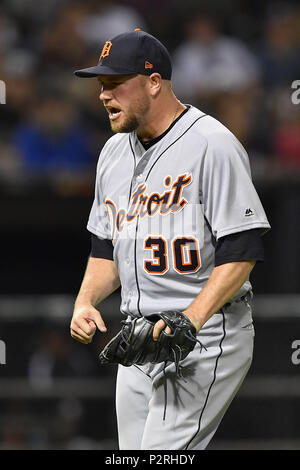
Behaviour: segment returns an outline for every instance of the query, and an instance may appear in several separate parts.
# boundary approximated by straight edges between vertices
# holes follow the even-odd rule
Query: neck
[[[175,96],[169,104],[165,103],[164,104],[160,103],[155,109],[152,109],[147,118],[145,123],[137,129],[137,135],[145,142],[153,139],[157,137],[165,132],[175,120],[184,110],[186,108]]]

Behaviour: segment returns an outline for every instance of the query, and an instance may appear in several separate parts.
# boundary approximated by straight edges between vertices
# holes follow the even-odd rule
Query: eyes
[[[111,82],[108,84],[104,84],[104,83],[99,81],[100,88],[101,90],[105,89],[109,89],[116,88],[120,83],[115,82]]]
[[[121,76],[123,77],[117,76],[115,78],[111,77],[111,81],[110,79],[106,79],[103,81],[98,78],[98,80],[101,90],[108,89],[113,89],[123,84],[128,81],[129,81],[134,77],[137,75],[131,75],[127,76]]]
[[[106,83],[99,80],[98,79],[101,90],[105,89],[109,89],[118,87],[120,85],[126,81],[124,80],[119,80],[106,82]]]

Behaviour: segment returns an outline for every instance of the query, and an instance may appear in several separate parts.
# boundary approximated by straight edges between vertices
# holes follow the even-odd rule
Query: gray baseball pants
[[[254,331],[251,308],[247,301],[239,301],[232,304],[213,315],[202,328],[198,336],[203,346],[201,352],[198,344],[182,363],[182,377],[178,377],[173,363],[141,366],[119,367],[118,371],[116,391],[116,404],[119,444],[120,450],[134,449],[149,450],[198,450],[205,449],[215,433],[227,409],[240,387],[251,364],[253,352]]]

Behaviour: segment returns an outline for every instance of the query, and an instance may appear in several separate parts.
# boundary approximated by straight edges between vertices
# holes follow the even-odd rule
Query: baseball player
[[[87,226],[91,234],[91,252],[80,290],[76,300],[71,325],[71,336],[82,343],[90,343],[97,328],[104,333],[107,329],[96,306],[121,285],[121,312],[127,317],[146,317],[156,311],[180,309],[195,327],[199,342],[194,349],[182,362],[182,377],[177,376],[174,363],[119,366],[116,387],[116,406],[120,449],[153,449],[198,450],[206,448],[247,373],[252,359],[254,333],[250,301],[252,294],[249,276],[256,262],[264,259],[261,237],[270,227],[263,208],[252,182],[247,153],[235,136],[217,120],[189,104],[182,104],[173,93],[171,85],[172,64],[168,50],[155,38],[139,29],[110,39],[103,46],[98,65],[74,72],[78,77],[93,77],[99,81],[100,99],[107,111],[113,135],[101,151],[97,168],[95,196]],[[161,333],[170,334],[170,330],[161,318],[154,326],[153,339],[157,341]]]

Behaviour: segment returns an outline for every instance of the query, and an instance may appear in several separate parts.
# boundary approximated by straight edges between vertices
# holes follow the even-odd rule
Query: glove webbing
[[[179,346],[176,347],[179,349],[179,356],[178,356],[173,348],[172,349],[172,350],[174,357],[175,368],[177,377],[183,379],[185,383],[187,383],[182,374],[183,367],[179,365],[179,363],[181,359],[181,350]],[[167,363],[169,361],[165,361],[163,370],[164,380],[164,404],[163,421],[164,421],[166,417],[167,405],[167,381],[166,374],[165,369],[166,371]],[[203,347],[207,352],[207,348],[203,345],[199,339],[194,337],[189,331],[186,335],[186,336],[191,335],[193,339],[197,340],[196,341],[200,346],[200,354],[201,354]]]

